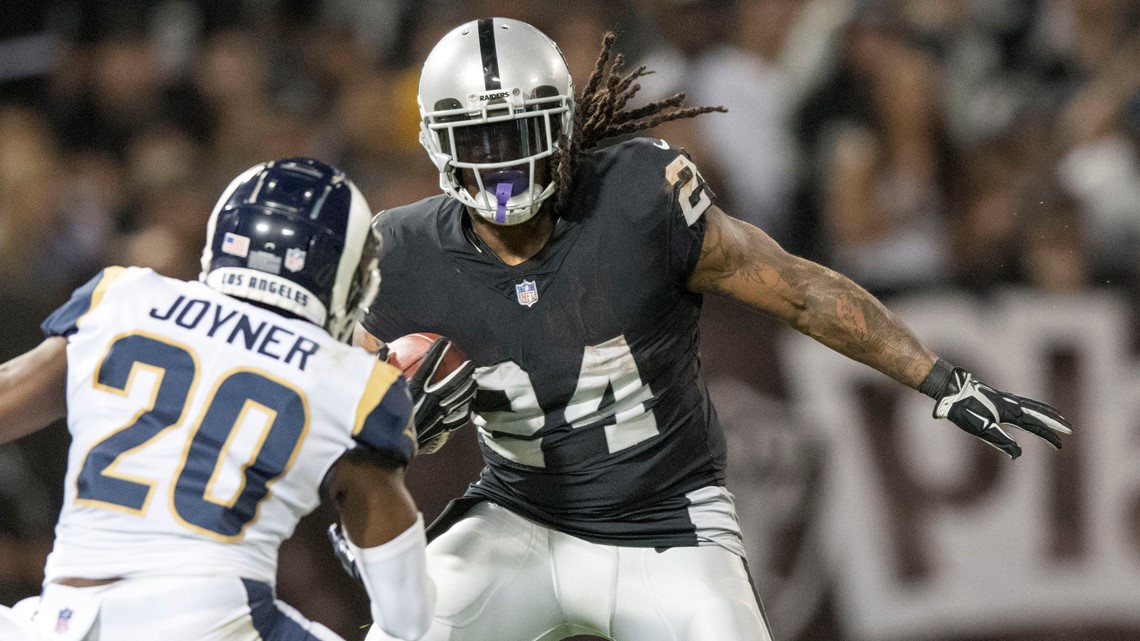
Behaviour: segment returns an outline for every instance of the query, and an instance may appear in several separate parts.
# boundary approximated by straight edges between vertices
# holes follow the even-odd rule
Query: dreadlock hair
[[[573,127],[573,136],[568,137],[565,132],[559,137],[559,149],[552,160],[552,169],[556,185],[555,212],[564,212],[569,203],[579,152],[597,147],[604,140],[648,129],[669,121],[692,118],[705,113],[728,111],[722,106],[684,106],[687,94],[679,93],[633,109],[625,108],[642,87],[634,81],[651,73],[644,64],[628,72],[624,68],[625,59],[623,53],[614,55],[612,50],[616,35],[611,31],[604,34],[600,53],[588,82],[577,99]]]

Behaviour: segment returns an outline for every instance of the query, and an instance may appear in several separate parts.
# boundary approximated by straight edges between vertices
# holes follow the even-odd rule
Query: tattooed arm
[[[836,350],[936,399],[935,418],[946,418],[964,430],[1016,459],[1022,450],[1003,428],[1016,427],[1045,439],[1057,449],[1062,445],[1059,435],[1072,433],[1067,421],[1057,410],[1042,402],[997,390],[976,380],[973,375],[936,357],[873,296],[845,277],[825,267],[787,254],[775,241],[755,227],[730,218],[713,205],[706,210],[707,228],[700,257],[687,286],[694,291],[722,294],[758,310],[773,314],[803,333]]]
[[[844,276],[821,265],[790,255],[760,229],[730,217],[714,205],[706,211],[707,228],[699,261],[688,282],[689,289],[696,292],[721,294],[757,310],[774,315],[806,335],[851,358],[868,365],[912,388],[918,389],[938,358],[921,344],[914,334],[871,294]]]

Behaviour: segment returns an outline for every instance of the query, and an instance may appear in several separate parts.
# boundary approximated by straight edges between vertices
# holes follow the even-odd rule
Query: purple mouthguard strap
[[[506,219],[506,204],[513,194],[514,188],[512,181],[504,181],[499,183],[495,187],[495,192],[497,200],[497,207],[495,215],[495,222],[499,224],[505,223]]]

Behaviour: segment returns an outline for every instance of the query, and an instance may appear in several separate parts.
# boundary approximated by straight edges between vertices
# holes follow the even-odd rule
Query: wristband
[[[936,400],[940,399],[944,393],[953,373],[954,367],[944,359],[938,358],[931,370],[924,379],[919,387],[919,391],[928,396]]]
[[[435,603],[435,586],[426,572],[425,546],[426,542],[423,517],[421,513],[413,525],[390,541],[372,548],[358,548],[346,535],[345,539],[354,555],[357,569],[369,595],[374,623],[386,633],[399,638],[416,639],[423,635],[430,625]]]

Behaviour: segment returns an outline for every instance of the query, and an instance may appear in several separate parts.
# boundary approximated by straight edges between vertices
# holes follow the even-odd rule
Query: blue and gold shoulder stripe
[[[74,291],[70,299],[63,305],[50,314],[41,325],[41,329],[46,337],[58,336],[67,337],[78,331],[78,323],[87,314],[99,305],[110,286],[125,273],[126,268],[118,266],[113,266],[104,269],[84,285]]]
[[[407,382],[398,369],[380,361],[376,361],[357,409],[353,433],[353,438],[357,443],[386,452],[405,463],[409,462],[416,454],[416,436],[410,421],[413,409],[412,401]]]

